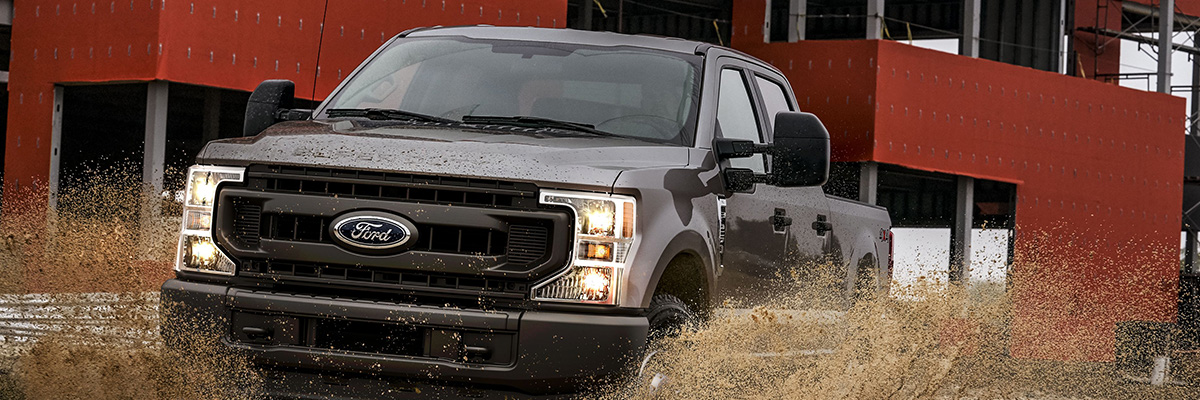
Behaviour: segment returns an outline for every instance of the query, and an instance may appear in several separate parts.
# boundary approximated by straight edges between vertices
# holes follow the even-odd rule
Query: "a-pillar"
[[[160,197],[163,191],[166,143],[168,94],[168,84],[164,81],[153,81],[148,83],[145,124],[142,180],[143,190],[143,201],[141,212],[140,256],[149,257],[154,245],[161,212],[161,204]]]
[[[957,182],[955,214],[951,229],[949,276],[950,282],[967,283],[970,277],[971,251],[971,245],[974,205],[974,178],[959,175]]]
[[[882,39],[883,35],[883,28],[885,12],[885,0],[868,0],[867,3],[866,39]]]

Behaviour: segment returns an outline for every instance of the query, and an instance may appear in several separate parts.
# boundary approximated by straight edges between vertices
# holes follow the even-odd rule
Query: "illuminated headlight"
[[[576,220],[576,230],[571,265],[565,273],[535,287],[534,298],[540,300],[616,305],[623,271],[626,265],[627,256],[634,242],[635,201],[632,197],[624,196],[546,190],[541,192],[540,203],[566,206],[573,210]]]
[[[212,237],[212,225],[213,209],[218,185],[222,182],[241,182],[244,178],[244,168],[230,167],[202,166],[198,165],[190,168],[185,193],[183,217],[183,227],[180,239],[175,266],[176,270],[230,275],[234,274],[234,262],[217,247]]]

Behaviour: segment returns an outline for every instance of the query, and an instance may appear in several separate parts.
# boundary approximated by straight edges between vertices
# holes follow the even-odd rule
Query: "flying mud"
[[[868,296],[852,304],[832,300],[822,286],[799,286],[795,293],[776,293],[772,303],[743,310],[727,304],[714,311],[707,322],[654,345],[644,360],[632,360],[629,380],[582,388],[582,397],[604,399],[644,398],[659,399],[812,399],[1023,398],[1027,399],[1138,398],[1189,398],[1195,394],[1188,358],[1176,359],[1169,383],[1154,387],[1143,382],[1148,371],[1119,369],[1116,364],[1013,359],[1009,354],[1012,307],[1004,284],[978,284],[964,289],[923,281],[907,287],[893,287],[891,294]],[[250,362],[222,350],[212,337],[195,336],[184,349],[169,349],[159,340],[157,287],[170,276],[179,226],[179,208],[170,195],[144,195],[135,178],[120,171],[95,171],[63,191],[55,214],[31,205],[5,209],[0,256],[0,399],[107,399],[256,398],[260,377]]]

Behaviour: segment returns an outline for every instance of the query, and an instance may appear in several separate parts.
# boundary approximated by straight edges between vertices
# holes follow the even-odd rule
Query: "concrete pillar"
[[[202,140],[206,143],[219,138],[220,122],[221,94],[220,89],[214,88],[206,88],[204,94],[203,110],[202,133]]]
[[[869,161],[861,164],[860,171],[859,194],[859,201],[870,204],[877,204],[878,194],[878,163]]]
[[[48,200],[49,209],[52,213],[56,210],[60,188],[61,143],[62,129],[63,101],[64,87],[55,85],[53,91],[53,107],[51,131],[51,149],[50,168],[48,176]]]
[[[794,42],[805,40],[806,27],[807,17],[807,0],[790,0],[789,6],[788,33],[788,42]]]
[[[1185,225],[1185,238],[1183,267],[1184,271],[1194,274],[1199,272],[1196,258],[1197,254],[1197,231],[1193,228]]]
[[[594,14],[593,15],[594,3],[593,5],[594,0],[583,0],[581,4],[582,9],[581,16],[582,22],[579,27],[583,30],[592,30]]]
[[[966,56],[975,58],[979,57],[980,14],[981,10],[981,0],[963,0],[963,24],[962,35],[960,39],[960,54]]]
[[[885,0],[867,0],[867,20],[866,39],[883,39],[883,20],[885,5]]]
[[[951,229],[951,237],[949,275],[949,280],[953,282],[968,283],[970,276],[971,250],[971,229],[973,224],[974,186],[974,178],[959,175],[957,183],[956,205],[954,219]]]
[[[165,147],[166,143],[168,88],[167,81],[152,81],[148,85],[145,126],[143,168],[142,182],[146,190],[157,195],[163,190],[163,173],[165,162]]]
[[[1200,56],[1192,56],[1192,87],[1190,107],[1188,120],[1189,124],[1188,134],[1196,136],[1200,136],[1200,134],[1197,130],[1200,126],[1197,122],[1198,117],[1200,117]],[[1194,33],[1200,36],[1200,30]]]
[[[1159,0],[1159,42],[1157,80],[1157,92],[1170,94],[1171,60],[1171,55],[1173,51],[1173,45],[1172,37],[1174,25],[1174,0]]]
[[[157,236],[162,233],[158,222],[161,215],[161,194],[164,188],[163,182],[165,163],[168,95],[168,84],[164,81],[153,81],[148,84],[145,127],[142,182],[143,186],[143,201],[140,218],[139,257],[151,257],[155,252],[155,246],[161,242]]]
[[[772,0],[765,0],[764,14],[764,18],[762,26],[763,43],[768,43],[771,41],[770,34],[771,25],[771,20]],[[786,1],[784,0],[778,0],[781,1]]]

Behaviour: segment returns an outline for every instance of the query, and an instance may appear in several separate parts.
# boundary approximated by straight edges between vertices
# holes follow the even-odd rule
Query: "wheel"
[[[877,271],[878,271],[873,258],[864,258],[860,263],[855,275],[854,293],[852,295],[852,303],[857,303],[861,301],[874,299],[879,293],[879,285]]]
[[[665,294],[653,296],[647,315],[649,323],[649,330],[648,343],[655,343],[666,338],[677,337],[684,329],[694,329],[698,321],[697,316],[686,303],[674,296]]]

